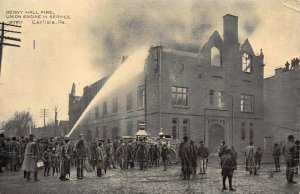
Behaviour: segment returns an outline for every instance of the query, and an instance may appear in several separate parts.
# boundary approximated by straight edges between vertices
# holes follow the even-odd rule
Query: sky
[[[58,105],[58,120],[68,120],[68,97],[73,82],[77,85],[76,95],[82,95],[83,87],[97,81],[119,63],[123,55],[130,55],[137,49],[146,45],[154,45],[161,44],[166,47],[195,52],[199,52],[212,33],[216,30],[223,36],[223,16],[229,13],[239,17],[239,40],[242,44],[247,37],[257,55],[262,47],[265,58],[265,78],[274,75],[274,69],[284,65],[286,61],[296,57],[300,57],[300,0],[294,0],[203,0],[181,0],[177,1],[167,0],[75,0],[12,0],[8,1],[0,0],[0,20],[7,22],[12,21],[22,21],[22,28],[8,28],[12,30],[19,30],[23,34],[6,34],[6,36],[13,36],[21,39],[20,48],[10,47],[4,47],[0,84],[0,122],[6,120],[12,116],[15,111],[30,111],[37,126],[43,126],[43,119],[40,115],[40,110],[44,108],[49,109],[50,117],[46,120],[53,121],[54,113],[54,107]],[[27,18],[8,18],[16,11],[23,11],[22,17],[26,11],[40,12],[45,11],[52,11],[56,15],[63,16],[67,15],[71,18],[63,20],[66,24],[33,24],[33,19]]]

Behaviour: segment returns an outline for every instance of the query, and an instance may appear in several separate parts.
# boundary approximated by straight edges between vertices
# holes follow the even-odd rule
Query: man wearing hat
[[[105,146],[105,151],[107,163],[107,167],[110,168],[111,168],[111,164],[114,169],[116,168],[114,162],[114,155],[115,151],[114,149],[113,142],[109,139],[108,138],[107,143]]]
[[[295,168],[294,161],[295,147],[294,139],[295,139],[293,135],[289,135],[288,138],[288,140],[284,145],[282,149],[282,152],[285,158],[286,166],[286,178],[288,183],[291,184],[295,184],[297,183],[293,180],[294,170],[294,166]]]
[[[38,175],[38,170],[37,163],[39,155],[38,147],[35,141],[35,136],[32,134],[30,134],[29,138],[29,142],[26,146],[25,150],[25,154],[23,163],[22,168],[23,171],[26,171],[26,176],[27,180],[31,180],[30,177],[30,173],[33,172],[34,172],[34,181],[38,181],[37,177]]]
[[[203,141],[199,141],[200,145],[198,148],[198,157],[200,170],[199,174],[205,174],[206,172],[208,158],[209,152],[208,148],[204,146],[204,142]]]
[[[246,157],[247,162],[248,160],[248,166],[250,174],[258,175],[257,174],[257,170],[255,162],[255,154],[257,150],[256,149],[254,146],[254,145],[253,141],[250,141],[248,146],[247,146],[245,151]]]
[[[220,156],[221,158],[224,153],[224,149],[228,147],[225,145],[225,141],[223,140],[220,141],[221,146],[219,150],[218,154],[219,158]]]
[[[188,141],[188,137],[184,136],[186,137],[183,137],[184,142],[182,142],[179,146],[179,156],[181,160],[181,164],[182,172],[184,177],[183,180],[190,179],[190,177],[192,170],[192,166],[190,158],[191,156],[191,147],[189,142]]]
[[[87,145],[84,136],[84,134],[80,134],[80,139],[75,143],[74,148],[74,152],[76,156],[77,173],[77,177],[78,179],[82,179],[83,177],[84,159],[85,160],[87,156]]]
[[[70,139],[68,137],[64,137],[65,138],[62,138],[61,155],[61,166],[60,173],[61,171],[60,179],[61,181],[65,181],[70,180],[66,178],[67,173],[70,177],[70,162],[71,156],[70,158],[71,151],[71,147],[70,149],[69,143]]]
[[[19,162],[20,154],[20,145],[17,141],[17,138],[16,137],[12,137],[12,139],[10,143],[9,144],[8,150],[9,154],[9,162],[11,171],[17,171],[17,167]]]
[[[197,162],[198,153],[198,149],[193,140],[190,140],[191,152],[191,156],[190,156],[192,167],[192,173],[194,177],[192,178],[196,178]]]
[[[275,172],[280,172],[280,158],[281,152],[280,148],[277,143],[274,143],[273,151],[272,155],[274,159],[275,164],[275,168],[276,168]]]

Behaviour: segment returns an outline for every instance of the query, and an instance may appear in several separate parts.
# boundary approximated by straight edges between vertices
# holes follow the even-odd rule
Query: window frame
[[[224,98],[224,91],[214,90],[209,90],[209,105],[212,107],[220,109],[224,108],[224,103],[225,105]]]
[[[177,139],[175,138],[179,139],[179,118],[172,118],[171,122],[172,128],[172,135],[173,139]],[[176,127],[176,129],[175,134],[176,134],[174,137],[174,127]],[[176,123],[172,122],[175,121],[176,121]]]
[[[133,96],[132,92],[131,92],[127,94],[126,97],[126,103],[127,101],[126,105],[126,109],[128,112],[133,110]]]
[[[253,59],[252,55],[246,52],[243,52],[242,55],[242,72],[250,74],[253,73]],[[250,61],[248,65],[247,61]],[[248,70],[249,68],[249,72]]]
[[[113,114],[117,114],[119,110],[118,111],[119,108],[118,97],[114,97],[112,100],[112,112]]]
[[[254,95],[242,93],[240,99],[240,111],[244,113],[254,113]],[[248,100],[251,100],[250,102],[252,103],[250,103],[251,107],[250,105],[251,110],[246,110],[245,107],[245,103],[242,102],[246,102],[244,101],[248,99],[242,98],[245,97],[252,97]]]
[[[172,107],[177,108],[189,108],[190,104],[190,100],[189,89],[188,87],[176,86],[172,86],[171,89],[171,103]],[[184,101],[186,102],[184,105]],[[174,90],[175,88],[175,92]],[[180,96],[180,100],[179,98]]]
[[[137,109],[144,109],[145,105],[145,85],[140,85],[139,87],[138,85],[137,92]],[[143,91],[142,92],[142,93],[139,92]],[[141,89],[142,87],[142,91]]]

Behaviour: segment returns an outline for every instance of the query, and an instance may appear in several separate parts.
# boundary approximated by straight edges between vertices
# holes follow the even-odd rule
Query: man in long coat
[[[145,170],[146,168],[146,163],[148,156],[148,149],[146,145],[146,144],[143,139],[140,139],[140,141],[137,147],[136,152],[136,158],[139,164],[140,168],[140,170]]]
[[[96,152],[96,161],[97,173],[97,177],[101,177],[102,175],[102,169],[106,168],[105,167],[104,164],[105,160],[103,148],[103,146],[102,142],[99,141],[97,145]]]
[[[38,148],[38,147],[35,141],[34,136],[32,133],[29,137],[29,141],[31,141],[26,145],[24,159],[22,167],[23,172],[24,171],[26,171],[26,176],[27,180],[30,180],[30,176],[31,172],[34,172],[34,180],[37,181],[39,180],[37,178],[38,174],[38,170],[37,163],[39,155]]]
[[[246,147],[245,153],[246,155],[246,159],[248,162],[248,166],[250,174],[258,175],[257,174],[257,170],[256,166],[255,159],[256,148],[254,146],[252,141],[250,141],[250,145]]]
[[[12,137],[12,141],[9,144],[8,150],[9,154],[9,162],[11,171],[17,171],[17,167],[19,162],[20,156],[20,145],[17,141],[16,137]]]
[[[70,138],[66,137],[63,139],[62,138],[61,155],[61,165],[60,174],[61,172],[60,179],[61,181],[65,181],[70,180],[66,178],[67,173],[70,177],[70,162],[71,156],[70,158],[71,149],[69,145]]]
[[[289,135],[288,138],[288,140],[284,145],[282,149],[282,152],[284,156],[286,164],[286,178],[288,183],[291,184],[296,184],[296,183],[293,179],[295,163],[294,160],[295,149],[295,145],[294,141],[295,137],[293,135]]]
[[[96,139],[91,143],[90,150],[90,162],[94,170],[96,166],[96,159],[97,161],[96,156],[96,152],[98,140]]]
[[[116,157],[117,155],[117,159],[120,165],[121,170],[124,170],[126,166],[127,156],[127,152],[128,146],[127,141],[125,144],[124,140],[121,145],[122,146],[119,146],[116,152],[117,152]]]
[[[126,156],[127,154],[127,160],[126,158],[127,162],[126,167],[127,170],[130,165],[130,168],[134,168],[134,164],[135,152],[134,145],[133,147],[132,142],[128,142],[127,152]]]
[[[84,134],[81,134],[79,139],[74,146],[74,152],[76,156],[77,173],[77,177],[78,179],[82,179],[83,177],[84,159],[85,160],[87,156],[87,144],[84,137]]]
[[[191,147],[189,142],[188,141],[188,137],[185,136],[183,139],[185,141],[183,142],[179,145],[179,156],[181,160],[181,166],[184,178],[183,179],[183,180],[190,179],[190,177],[192,170],[192,163],[190,158],[191,156]]]
[[[21,144],[21,154],[20,159],[21,157],[20,162],[21,162],[20,164],[21,168],[24,160],[25,154],[25,149],[28,143],[29,143],[29,139],[28,137],[24,137],[24,139]],[[25,170],[24,172],[24,178],[28,177],[27,176],[27,174]]]

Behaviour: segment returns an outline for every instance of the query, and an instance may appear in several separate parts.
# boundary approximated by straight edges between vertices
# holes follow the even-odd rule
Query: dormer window
[[[250,73],[252,73],[253,72],[252,59],[251,55],[247,54],[248,53],[243,53],[242,58],[242,68],[243,72]]]
[[[219,49],[215,47],[214,47],[212,48],[211,49],[211,66],[221,67],[221,57]]]

